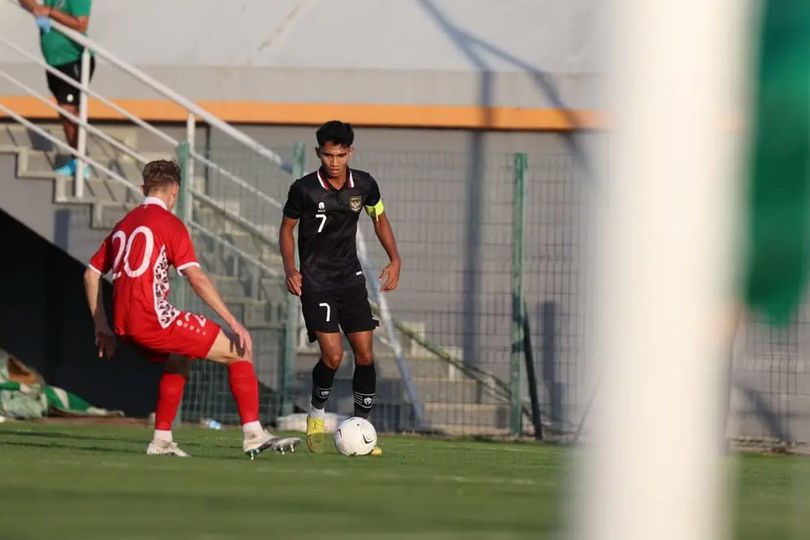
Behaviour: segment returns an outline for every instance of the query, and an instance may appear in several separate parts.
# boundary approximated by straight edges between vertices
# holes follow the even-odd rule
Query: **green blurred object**
[[[95,407],[80,397],[58,387],[47,385],[40,374],[17,359],[0,350],[0,411],[0,415],[23,420],[39,419],[44,416],[113,417],[122,417],[124,412],[116,410],[109,410]]]
[[[123,411],[103,409],[93,406],[80,397],[56,386],[35,384],[30,385],[9,380],[3,380],[4,368],[0,373],[0,413],[13,418],[24,419],[36,419],[46,415],[67,416],[110,417],[124,417]]]
[[[788,322],[801,300],[805,289],[810,251],[810,3],[805,0],[768,0],[764,6],[759,60],[749,199],[750,211],[747,252],[746,299],[752,308],[765,313],[773,323],[782,324]]]

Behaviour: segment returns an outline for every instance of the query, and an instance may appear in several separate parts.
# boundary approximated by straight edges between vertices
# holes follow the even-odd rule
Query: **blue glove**
[[[35,18],[37,26],[41,29],[42,33],[48,33],[51,28],[50,18],[45,16],[40,16]]]

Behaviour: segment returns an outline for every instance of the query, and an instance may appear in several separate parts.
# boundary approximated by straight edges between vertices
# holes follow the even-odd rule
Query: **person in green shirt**
[[[78,32],[86,34],[91,7],[91,0],[44,0],[41,5],[35,0],[21,0],[21,4],[35,16],[40,30],[40,43],[43,57],[49,65],[76,81],[81,81],[81,59],[83,47],[60,32],[50,28],[50,21],[54,20]],[[78,115],[80,92],[78,88],[47,71],[47,83],[58,104],[69,112]],[[61,118],[66,140],[71,147],[76,148],[78,140],[78,126],[63,115]],[[71,156],[65,164],[55,169],[55,173],[72,177],[76,171],[76,159]],[[95,67],[95,59],[91,57],[90,70],[91,78]],[[85,174],[89,173],[89,168],[85,168]]]

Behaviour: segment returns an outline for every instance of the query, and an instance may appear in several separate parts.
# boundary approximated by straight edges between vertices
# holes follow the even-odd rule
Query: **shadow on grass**
[[[102,437],[59,432],[20,432],[8,431],[3,435],[23,439],[37,438],[41,440],[6,440],[0,441],[0,447],[5,446],[67,449],[132,454],[144,454],[149,440],[143,437],[134,438],[130,437]],[[245,456],[237,447],[233,448],[233,455],[207,455],[197,451],[209,451],[213,449],[224,450],[231,450],[231,447],[201,443],[187,442],[182,444],[183,449],[191,449],[190,453],[194,458],[224,460],[246,460]],[[103,442],[112,445],[119,443],[139,445],[134,448],[124,448],[99,444],[81,444],[81,441],[89,441]],[[68,444],[70,440],[80,441],[78,444]],[[46,442],[41,439],[49,439],[53,442]]]
[[[26,441],[2,441],[0,445],[1,446],[31,447],[52,449],[56,448],[74,450],[95,451],[130,454],[142,454],[143,450],[120,448],[96,445],[85,446],[64,444]]]
[[[144,437],[103,437],[78,434],[70,432],[49,431],[45,432],[41,431],[32,432],[24,431],[8,431],[3,434],[9,436],[25,437],[44,438],[69,439],[79,440],[100,441],[110,441],[138,443],[143,441]]]

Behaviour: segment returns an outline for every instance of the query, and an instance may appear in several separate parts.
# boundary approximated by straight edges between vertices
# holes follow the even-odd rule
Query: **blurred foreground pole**
[[[604,540],[717,540],[725,537],[720,422],[720,403],[723,357],[727,350],[727,333],[722,330],[731,308],[734,290],[732,225],[738,210],[737,134],[731,130],[732,108],[740,77],[743,5],[740,0],[615,0],[614,7],[609,119],[612,126],[609,175],[599,183],[597,217],[603,229],[591,274],[596,295],[595,331],[590,350],[603,372],[602,386],[593,407],[593,428],[586,433],[579,514],[586,516],[577,529],[581,538]]]

